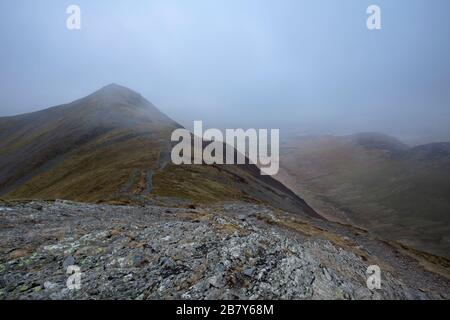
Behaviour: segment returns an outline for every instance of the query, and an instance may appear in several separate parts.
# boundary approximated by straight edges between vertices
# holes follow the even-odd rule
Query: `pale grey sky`
[[[141,93],[169,116],[187,126],[195,120],[204,120],[209,127],[243,127],[294,128],[298,131],[316,133],[348,133],[360,131],[380,131],[408,138],[415,136],[429,139],[450,140],[450,1],[446,0],[221,0],[165,0],[129,1],[83,0],[61,1],[4,0],[0,2],[0,116],[18,114],[68,102],[86,95],[111,82],[119,83]],[[78,4],[82,11],[82,28],[79,32],[66,30],[66,9],[69,4]],[[382,8],[382,31],[369,31],[366,27],[366,8],[372,3]]]

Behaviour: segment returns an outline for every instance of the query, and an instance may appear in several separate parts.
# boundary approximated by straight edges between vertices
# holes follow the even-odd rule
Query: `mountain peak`
[[[113,83],[105,86],[85,97],[70,104],[84,109],[95,110],[102,110],[109,113],[119,111],[123,112],[124,108],[131,110],[145,110],[149,111],[155,116],[161,113],[156,107],[144,98],[141,94],[126,87]]]
[[[113,99],[126,98],[126,99],[133,98],[141,98],[142,96],[138,93],[126,87],[119,85],[115,83],[111,83],[103,87],[92,94],[89,96],[109,98]]]
[[[117,124],[123,127],[130,128],[147,123],[157,123],[161,126],[178,127],[181,126],[163,113],[139,93],[128,88],[114,83],[112,83],[105,86],[85,97],[63,106],[67,112],[75,113],[77,117],[84,116],[88,122],[105,125]]]
[[[99,91],[123,91],[134,92],[134,91],[124,86],[120,85],[116,83],[111,83],[107,85],[98,90]]]

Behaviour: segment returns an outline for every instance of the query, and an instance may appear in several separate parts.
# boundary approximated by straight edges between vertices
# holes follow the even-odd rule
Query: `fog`
[[[446,0],[306,0],[215,0],[102,1],[85,0],[63,1],[42,0],[38,1],[8,0],[0,2],[0,116],[14,115],[68,102],[86,95],[109,83],[115,82],[139,92],[166,114],[187,127],[192,126],[194,120],[202,120],[207,127],[226,128],[281,128],[281,132],[346,134],[364,131],[378,131],[394,135],[412,143],[450,140],[450,2]],[[71,3],[81,7],[81,30],[67,30],[66,25],[66,9]],[[366,8],[372,4],[380,5],[382,29],[370,31],[366,25]]]

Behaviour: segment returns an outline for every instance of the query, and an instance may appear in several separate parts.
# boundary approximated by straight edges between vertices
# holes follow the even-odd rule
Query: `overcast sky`
[[[361,131],[381,131],[403,137],[431,137],[438,140],[450,140],[450,1],[446,0],[222,0],[139,1],[83,0],[62,1],[45,0],[1,0],[0,5],[0,116],[18,114],[72,101],[113,82],[126,86],[139,92],[168,115],[187,126],[195,120],[204,120],[209,127],[238,127],[295,128],[299,131],[313,133],[349,133]],[[369,31],[366,26],[366,9],[371,4],[380,5],[382,12],[382,31]],[[72,3],[81,7],[82,30],[70,32],[66,27],[66,9]]]

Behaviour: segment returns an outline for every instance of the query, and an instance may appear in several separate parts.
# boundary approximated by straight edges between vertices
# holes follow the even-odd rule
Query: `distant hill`
[[[86,97],[68,104],[17,116],[0,118],[0,197],[7,199],[66,199],[87,202],[121,201],[125,203],[148,201],[183,201],[191,203],[206,203],[229,200],[242,200],[267,203],[288,211],[318,216],[304,201],[275,179],[260,175],[259,169],[253,165],[225,165],[221,166],[189,165],[175,166],[170,163],[171,142],[170,135],[179,125],[161,112],[139,94],[122,86],[111,84]]]
[[[441,143],[432,143],[415,147],[408,150],[405,154],[405,156],[416,160],[423,161],[437,161],[443,164],[450,166],[450,142],[443,142]]]
[[[298,137],[284,141],[281,148],[282,170],[278,178],[299,194],[321,214],[331,219],[353,224],[366,228],[384,238],[398,241],[414,248],[449,258],[450,254],[450,142],[428,144],[415,147],[410,147],[392,137],[377,133],[364,133],[348,136],[320,136]]]
[[[342,136],[342,140],[358,146],[375,149],[382,151],[386,151],[390,153],[394,153],[404,151],[408,149],[409,147],[394,137],[389,136],[384,134],[373,132],[368,133],[359,133],[343,137]]]

